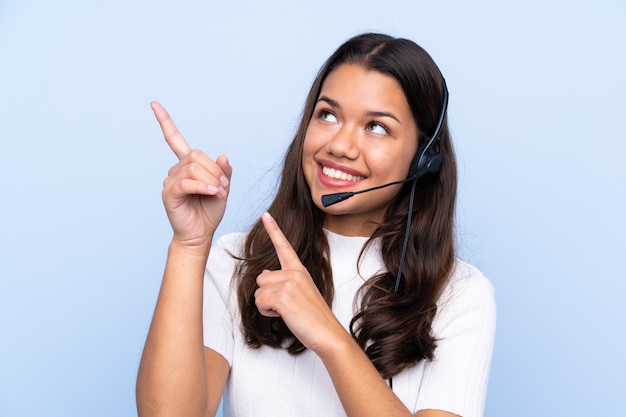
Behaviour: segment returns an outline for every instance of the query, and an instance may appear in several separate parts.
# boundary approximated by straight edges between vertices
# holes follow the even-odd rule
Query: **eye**
[[[382,135],[387,134],[389,134],[389,129],[384,125],[378,122],[371,121],[366,127],[366,130],[373,133]]]
[[[335,114],[328,110],[324,109],[323,109],[319,111],[318,116],[319,119],[330,123],[337,123],[337,118]]]

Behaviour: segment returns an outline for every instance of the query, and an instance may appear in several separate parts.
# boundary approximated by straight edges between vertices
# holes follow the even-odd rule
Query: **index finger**
[[[273,244],[277,254],[282,269],[292,269],[301,268],[302,264],[297,254],[272,216],[266,211],[262,216],[263,225]]]
[[[174,123],[166,109],[157,102],[151,102],[151,107],[159,123],[165,138],[168,144],[179,160],[192,150]]]

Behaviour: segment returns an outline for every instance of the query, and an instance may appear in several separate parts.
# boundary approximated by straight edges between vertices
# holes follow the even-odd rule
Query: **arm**
[[[342,333],[337,328],[335,339],[340,343],[330,343],[322,349],[317,352],[329,372],[344,408],[348,416],[410,416],[411,413],[393,392],[382,378],[369,359],[348,333],[341,327]],[[439,410],[420,410],[414,416],[419,417],[454,417],[458,415]]]
[[[256,304],[262,314],[269,316],[281,316],[285,322],[302,343],[318,355],[326,367],[347,415],[356,417],[403,416],[412,416],[412,414],[388,386],[363,351],[339,322],[318,291],[308,273],[273,219],[266,213],[262,218],[265,227],[275,247],[281,266],[280,271],[264,271],[257,279],[259,288],[255,294]],[[448,412],[436,410],[423,410],[415,414],[420,417],[449,417],[455,415]]]
[[[231,169],[225,156],[213,161],[201,152],[191,150],[165,110],[158,103],[153,103],[153,109],[169,145],[180,160],[169,172],[168,178],[164,181],[163,200],[174,234],[170,247],[160,292],[139,368],[137,383],[137,403],[139,416],[183,415],[190,416],[210,416],[216,413],[229,371],[228,363],[221,355],[203,346],[202,311],[203,276],[214,232],[224,213]]]
[[[202,333],[202,281],[205,262],[204,257],[189,254],[174,241],[169,249],[169,254],[160,292],[142,357],[137,380],[137,403],[140,416],[175,415],[202,416],[214,416],[217,410],[229,369],[228,364],[222,356],[203,346]]]
[[[416,409],[424,409],[415,414],[420,417],[435,417],[456,415],[451,412],[467,417],[482,416],[495,335],[496,316],[494,292],[491,283],[476,270],[460,262],[455,269],[450,286],[442,297],[440,309],[433,323],[433,330],[439,340],[434,360],[426,363]],[[342,359],[347,358],[355,359],[358,352],[342,352],[340,348],[332,348],[327,351],[331,361],[322,357],[330,373],[336,372],[344,379],[347,389],[360,382],[356,375],[365,365],[365,360],[349,369]],[[363,402],[354,396],[350,395],[345,397]],[[435,409],[449,410],[448,412],[440,411]],[[340,387],[335,383],[339,392]]]

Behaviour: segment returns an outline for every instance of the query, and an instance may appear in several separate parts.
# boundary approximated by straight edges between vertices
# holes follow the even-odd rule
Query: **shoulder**
[[[240,257],[242,256],[247,234],[248,233],[228,233],[218,238],[212,245],[207,265],[226,263],[230,264],[236,261],[234,257]]]
[[[451,297],[460,295],[464,292],[469,291],[473,291],[485,293],[485,296],[493,297],[495,292],[494,286],[488,278],[476,267],[458,258],[456,258],[447,283],[442,292],[441,301],[446,301],[446,296]]]
[[[247,233],[229,233],[218,238],[212,246],[206,266],[205,275],[205,284],[212,282],[224,292],[228,289],[228,285],[237,265],[237,257],[242,255]]]
[[[495,339],[496,319],[494,288],[491,283],[479,269],[457,258],[454,264],[448,280],[437,304],[437,312],[432,324],[432,330],[437,342],[434,359],[426,364],[428,368],[422,383],[418,400],[418,409],[441,409],[465,416],[482,416]]]
[[[235,255],[241,255],[243,248],[248,233],[237,232],[235,233],[229,233],[221,236],[216,240],[211,252],[215,250],[218,252],[229,252]]]
[[[438,302],[438,315],[450,320],[462,319],[467,320],[473,318],[490,327],[495,327],[496,308],[495,291],[493,284],[479,269],[468,263],[457,258],[450,274],[448,281],[443,289]]]

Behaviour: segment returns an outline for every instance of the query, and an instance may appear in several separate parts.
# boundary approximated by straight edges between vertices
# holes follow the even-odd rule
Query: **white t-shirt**
[[[204,303],[204,344],[224,356],[231,367],[224,398],[224,416],[229,417],[292,417],[296,416],[335,417],[346,416],[331,380],[321,360],[310,349],[299,355],[290,355],[286,350],[267,347],[253,349],[247,346],[240,328],[241,321],[234,284],[232,278],[236,262],[229,254],[240,254],[246,234],[229,234],[218,240],[211,250],[205,276]],[[450,278],[438,302],[438,310],[433,322],[433,332],[438,341],[433,361],[423,361],[393,377],[393,391],[413,413],[423,409],[440,409],[466,417],[480,417],[483,413],[495,334],[496,309],[492,284],[476,269],[463,261],[457,260]],[[369,247],[359,266],[360,276],[357,270],[357,260],[367,237],[344,237],[327,231],[335,289],[333,312],[346,329],[354,313],[353,308],[355,295],[366,279],[384,270],[377,241]]]

